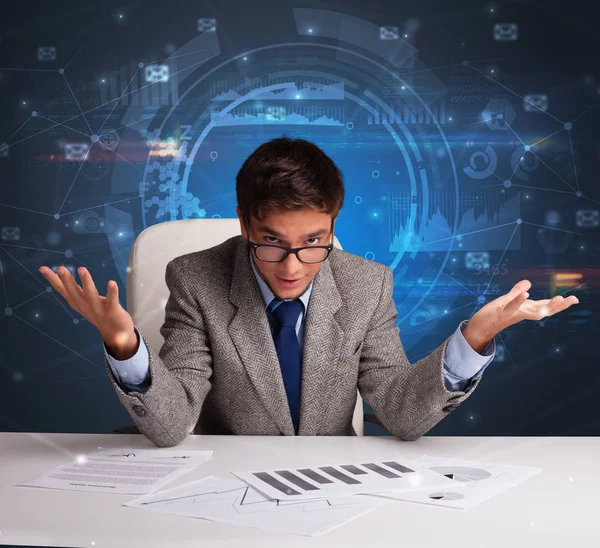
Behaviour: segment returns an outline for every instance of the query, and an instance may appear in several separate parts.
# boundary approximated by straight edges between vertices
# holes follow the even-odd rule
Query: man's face
[[[332,241],[332,216],[313,209],[306,209],[294,211],[281,210],[262,214],[262,222],[252,218],[249,222],[249,235],[241,215],[240,207],[236,207],[236,211],[240,220],[242,234],[244,238],[248,239],[257,244],[277,245],[291,248],[329,245]],[[294,299],[301,296],[324,263],[307,264],[300,262],[294,253],[290,253],[282,262],[267,262],[259,260],[253,252],[252,256],[255,266],[261,277],[268,285],[276,297],[280,299]],[[283,280],[295,280],[295,282],[286,284]]]

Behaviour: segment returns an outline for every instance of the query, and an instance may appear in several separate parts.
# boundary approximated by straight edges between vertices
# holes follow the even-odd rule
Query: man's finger
[[[68,300],[68,294],[62,282],[56,273],[53,272],[50,268],[46,267],[40,267],[39,270],[40,272],[56,291],[66,300]]]
[[[95,305],[98,300],[98,292],[91,276],[91,275],[87,269],[83,267],[78,267],[78,273],[80,278],[82,282],[83,290],[86,299],[90,305]]]
[[[526,279],[524,279],[515,284],[509,293],[512,297],[513,298],[517,296],[519,294],[530,289],[532,285],[530,281]]]
[[[529,296],[529,292],[524,292],[519,294],[513,299],[504,307],[503,312],[509,316],[510,316],[519,310],[520,306],[526,301]]]
[[[547,315],[550,316],[562,311],[570,307],[570,306],[579,302],[576,296],[570,296],[565,299],[560,296],[556,298],[556,302],[550,303],[550,308]]]
[[[119,305],[118,290],[118,285],[114,280],[109,280],[107,287],[107,295],[106,297],[108,305],[112,307]]]
[[[76,283],[72,276],[70,272],[67,268],[61,266],[58,268],[59,276],[66,290],[71,301],[81,310],[81,304],[85,301],[82,288]]]
[[[514,285],[510,292],[500,298],[503,305],[505,306],[512,301],[522,293],[528,291],[531,287],[531,282],[526,279],[520,281]]]

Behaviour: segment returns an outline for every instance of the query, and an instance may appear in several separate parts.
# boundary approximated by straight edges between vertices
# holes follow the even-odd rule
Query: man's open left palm
[[[529,295],[528,291],[531,287],[531,281],[524,279],[514,285],[510,292],[495,299],[484,306],[469,320],[469,325],[472,331],[486,334],[485,338],[492,338],[505,328],[522,320],[539,320],[562,311],[579,302],[578,298],[572,295],[566,298],[559,295],[551,299],[534,300],[528,299]]]

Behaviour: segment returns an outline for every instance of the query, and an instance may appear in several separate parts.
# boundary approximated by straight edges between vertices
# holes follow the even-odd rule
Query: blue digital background
[[[335,232],[345,250],[393,267],[400,336],[411,363],[428,354],[484,303],[507,292],[521,278],[532,281],[531,299],[576,294],[581,303],[556,317],[514,325],[496,337],[497,353],[476,393],[427,434],[432,435],[600,435],[598,351],[593,339],[597,331],[600,192],[598,188],[600,72],[597,59],[597,33],[586,3],[442,1],[412,3],[308,2],[186,2],[175,5],[158,2],[36,4],[35,9],[14,5],[0,30],[0,174],[0,261],[2,277],[0,328],[0,428],[5,431],[106,432],[132,421],[119,403],[105,371],[99,332],[48,288],[38,266],[87,266],[103,295],[111,278],[119,282],[121,302],[125,303],[125,274],[131,244],[145,227],[179,218],[235,217],[235,176],[244,159],[262,142],[284,134],[316,142],[345,174],[346,198]],[[366,434],[383,434],[377,426],[367,424]]]

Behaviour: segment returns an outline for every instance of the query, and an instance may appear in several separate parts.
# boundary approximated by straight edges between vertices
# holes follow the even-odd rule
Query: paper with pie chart
[[[459,509],[467,509],[477,505],[521,483],[542,471],[542,469],[529,466],[492,463],[454,458],[425,455],[414,461],[418,465],[426,468],[435,473],[450,479],[453,483],[441,489],[420,489],[403,492],[388,492],[372,493],[376,496],[404,501],[442,506]]]
[[[378,497],[368,497],[354,496],[293,501],[270,500],[237,478],[226,479],[210,476],[127,502],[122,505],[152,511],[264,529],[286,533],[315,536],[334,528],[390,502]],[[199,546],[203,544],[200,538]]]

